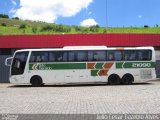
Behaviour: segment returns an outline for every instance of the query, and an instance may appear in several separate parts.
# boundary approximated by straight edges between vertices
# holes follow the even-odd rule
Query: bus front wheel
[[[125,74],[122,78],[122,84],[127,85],[133,84],[131,83],[134,81],[134,77],[130,74]]]
[[[108,84],[111,85],[116,85],[120,84],[120,78],[117,74],[113,74],[109,76],[108,80]]]
[[[42,80],[40,76],[33,76],[30,81],[30,83],[31,83],[33,87],[40,87],[42,84]]]

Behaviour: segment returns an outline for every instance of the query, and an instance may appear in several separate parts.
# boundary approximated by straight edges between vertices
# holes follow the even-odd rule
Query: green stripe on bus
[[[53,64],[44,64],[38,63],[40,64],[35,65],[37,64],[29,64],[29,70],[49,70],[64,69],[86,69],[86,63],[67,63]]]
[[[155,62],[117,62],[116,64],[116,68],[155,68]]]
[[[102,69],[104,64],[105,63],[96,63],[95,68],[98,69]]]
[[[99,70],[91,70],[91,76],[98,76],[98,74],[97,74]]]

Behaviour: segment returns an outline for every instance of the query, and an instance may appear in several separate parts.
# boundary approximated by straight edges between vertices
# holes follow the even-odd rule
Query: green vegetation
[[[8,20],[9,16],[4,14],[0,14],[0,18],[7,18]]]
[[[106,33],[106,28],[97,26],[88,27],[74,26],[68,26],[60,24],[40,22],[31,21],[25,20],[26,21],[20,20],[18,19],[20,18],[14,18],[10,19],[6,18],[0,18],[0,35],[5,35],[28,34],[85,34],[102,33]]]
[[[107,33],[132,33],[135,34],[133,33],[144,34],[160,34],[160,27],[147,27],[149,28],[141,27],[129,27],[125,28],[107,28]]]
[[[108,27],[108,28],[97,26],[88,27],[74,26],[68,26],[60,24],[40,22],[31,21],[25,20],[26,21],[21,20],[17,17],[11,19],[7,18],[4,18],[0,17],[0,35],[11,35],[30,34],[93,34],[97,33],[101,34],[114,33],[137,33],[142,34],[140,33],[147,34],[147,33],[154,34],[160,34],[160,28],[157,24],[153,27],[149,27],[148,25],[144,25],[143,27],[126,27],[116,28]]]

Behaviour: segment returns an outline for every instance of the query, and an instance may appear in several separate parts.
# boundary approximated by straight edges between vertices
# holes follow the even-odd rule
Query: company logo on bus
[[[39,64],[39,70],[52,70],[52,68],[51,67],[47,67],[47,65],[43,64]]]

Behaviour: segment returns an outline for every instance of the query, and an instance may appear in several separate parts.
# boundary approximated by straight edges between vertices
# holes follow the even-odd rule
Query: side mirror
[[[10,58],[6,58],[5,63],[6,66],[11,66],[11,64],[13,57],[8,57]]]

